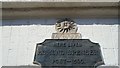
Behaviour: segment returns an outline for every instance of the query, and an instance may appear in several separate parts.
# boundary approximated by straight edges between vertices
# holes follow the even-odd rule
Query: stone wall
[[[4,19],[1,25],[0,24],[0,28],[2,31],[2,47],[0,50],[2,49],[2,56],[0,56],[1,59],[2,57],[2,63],[0,63],[0,66],[20,66],[20,68],[24,68],[23,65],[26,68],[28,68],[26,66],[30,65],[30,66],[34,66],[32,62],[33,62],[34,55],[35,51],[36,43],[38,43],[42,42],[46,39],[50,39],[52,35],[55,31],[54,29],[54,25],[59,18],[67,17],[74,18],[73,20],[75,20],[78,25],[78,33],[79,31],[82,35],[82,38],[85,39],[89,39],[94,42],[99,43],[101,46],[103,56],[105,63],[106,64],[102,66],[104,67],[105,66],[118,66],[118,18],[117,20],[118,14],[118,7],[115,7],[118,5],[116,5],[119,0],[74,0],[74,1],[75,3],[71,5],[71,3],[63,3],[66,2],[72,2],[73,0],[40,0],[40,1],[44,3],[41,4],[39,3],[30,3],[26,4],[26,3],[19,4],[15,3],[10,5],[10,3],[4,3],[3,6],[4,7],[3,12],[3,17]],[[47,4],[43,2],[51,2],[63,2],[62,5],[58,3],[49,3]],[[90,2],[94,2],[92,1],[96,2],[95,4],[91,3]],[[89,2],[84,4],[82,2]],[[10,0],[3,0],[6,1],[12,1]],[[101,3],[103,2],[107,2],[107,4],[105,3]],[[97,2],[98,2],[102,2],[98,4]],[[75,9],[73,10],[71,12],[71,9]],[[24,0],[20,0],[18,1],[22,1]],[[34,0],[30,0],[28,1],[32,1]],[[76,2],[80,2],[82,3],[78,3]],[[44,7],[45,8],[42,8],[40,7]],[[35,8],[38,7],[39,7],[39,8]],[[78,8],[73,8],[76,7]],[[7,67],[2,67],[5,68]],[[29,0],[25,0],[27,1]],[[22,8],[21,6],[22,4]]]

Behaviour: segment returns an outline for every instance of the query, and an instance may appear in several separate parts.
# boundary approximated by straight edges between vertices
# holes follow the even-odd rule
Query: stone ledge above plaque
[[[52,39],[81,39],[81,34],[79,33],[53,33],[52,35]]]

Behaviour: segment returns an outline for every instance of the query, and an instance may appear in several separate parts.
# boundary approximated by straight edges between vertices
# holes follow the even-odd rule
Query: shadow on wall
[[[2,22],[2,26],[15,26],[28,25],[53,25],[60,19],[23,19],[19,20],[3,20]],[[118,21],[118,19],[82,19],[81,19],[76,18],[71,20],[74,20],[77,24],[82,25],[90,25],[97,24],[110,25],[119,24]]]

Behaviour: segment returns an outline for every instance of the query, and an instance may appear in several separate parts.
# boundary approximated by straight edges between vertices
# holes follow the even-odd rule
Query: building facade
[[[81,33],[82,37],[82,39],[89,39],[92,41],[100,44],[105,64],[105,65],[102,66],[118,66],[118,32],[119,34],[118,27],[119,26],[118,19],[118,2],[37,2],[39,3],[35,2],[24,2],[18,3],[20,2],[15,2],[7,3],[9,2],[4,2],[2,11],[3,15],[2,26],[1,25],[2,31],[2,66],[37,66],[33,64],[34,55],[36,46],[36,44],[42,42],[46,39],[51,39],[52,33],[55,33],[55,24],[59,19],[66,18],[70,18],[76,22],[78,27],[78,32]]]

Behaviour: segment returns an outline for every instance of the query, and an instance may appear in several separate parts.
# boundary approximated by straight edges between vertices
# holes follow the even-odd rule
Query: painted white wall
[[[5,25],[7,26],[2,26],[2,36],[3,48],[2,52],[3,66],[11,66],[28,65],[34,65],[32,64],[33,60],[36,46],[36,43],[40,43],[44,41],[46,39],[50,39],[52,35],[52,33],[55,33],[54,25],[12,25]],[[99,43],[101,46],[103,56],[105,63],[106,66],[110,66],[115,65],[113,66],[118,66],[118,25],[78,25],[78,33],[79,31],[82,35],[82,38],[85,39],[89,39],[93,42]],[[20,21],[14,21],[14,22],[18,23]],[[12,23],[13,21],[7,21]],[[24,21],[20,23],[27,22],[25,21]],[[105,21],[103,22],[107,22],[109,21]],[[99,21],[101,21],[100,19]],[[31,22],[33,22],[32,20]],[[47,22],[49,22],[48,20]]]

